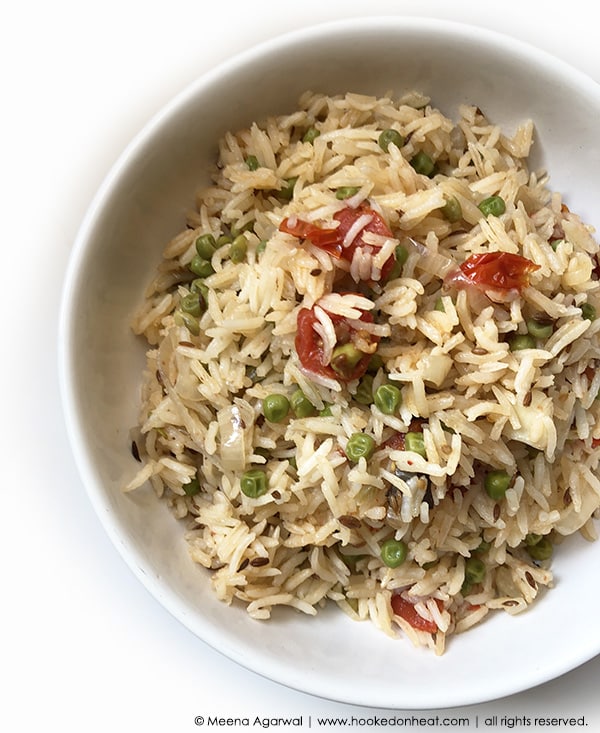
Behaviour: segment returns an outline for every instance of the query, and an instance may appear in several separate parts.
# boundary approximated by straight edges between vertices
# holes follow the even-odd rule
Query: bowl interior
[[[205,571],[189,560],[178,523],[147,487],[125,496],[120,488],[138,467],[130,453],[129,431],[136,423],[144,346],[128,329],[131,316],[158,261],[164,244],[184,226],[184,216],[216,153],[216,141],[226,130],[239,128],[267,115],[294,111],[299,94],[308,89],[332,94],[350,91],[372,95],[418,89],[430,95],[434,104],[452,117],[459,103],[475,104],[508,130],[529,116],[537,123],[533,164],[550,170],[552,188],[562,191],[568,205],[590,223],[600,225],[593,175],[600,167],[600,147],[596,143],[595,123],[600,115],[600,90],[593,82],[545,54],[489,32],[444,22],[388,18],[373,18],[321,26],[266,43],[208,73],[177,98],[139,134],[110,173],[89,210],[75,245],[65,286],[61,330],[61,377],[66,417],[77,462],[92,501],[109,535],[139,578],[164,606],[201,638],[241,664],[279,682],[310,693],[342,701],[389,708],[424,709],[482,702],[522,690],[561,674],[600,652],[600,633],[589,630],[587,608],[599,605],[599,586],[585,582],[586,570],[600,561],[600,547],[575,538],[565,546],[555,564],[556,588],[522,618],[497,615],[463,636],[454,637],[442,659],[412,647],[407,640],[392,641],[368,624],[356,624],[334,609],[326,609],[315,618],[280,612],[268,623],[252,621],[241,608],[225,608],[213,597]],[[566,608],[572,622],[570,634],[557,640],[554,627]]]

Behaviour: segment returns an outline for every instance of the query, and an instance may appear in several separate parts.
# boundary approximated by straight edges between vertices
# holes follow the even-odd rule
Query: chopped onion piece
[[[217,414],[217,420],[219,427],[219,451],[222,463],[226,469],[235,470],[240,470],[245,467],[246,459],[244,424],[239,406],[235,404],[220,409]]]

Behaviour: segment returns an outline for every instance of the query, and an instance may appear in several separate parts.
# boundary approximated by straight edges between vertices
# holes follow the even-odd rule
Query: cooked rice
[[[556,552],[563,538],[577,532],[595,540],[593,518],[600,504],[599,458],[600,322],[585,309],[600,308],[597,245],[590,229],[547,186],[547,175],[527,170],[527,158],[534,139],[533,122],[522,123],[510,138],[473,106],[461,106],[456,124],[415,92],[396,100],[352,94],[334,97],[305,93],[297,111],[223,136],[212,185],[200,192],[186,229],[167,244],[163,260],[134,320],[133,329],[149,342],[137,446],[144,465],[125,490],[150,482],[179,518],[189,520],[186,538],[193,560],[210,570],[214,591],[223,602],[242,601],[253,618],[268,619],[276,606],[289,606],[312,616],[330,599],[354,619],[370,619],[389,636],[400,630],[414,643],[443,653],[447,637],[477,625],[492,609],[521,612],[554,583],[549,560],[534,560],[527,549],[534,536],[550,537]],[[358,401],[360,379],[347,382],[306,370],[295,349],[298,311],[315,306],[325,362],[336,347],[335,317],[364,327],[364,339],[380,338],[371,393],[385,382],[401,387],[402,403],[394,415],[383,414],[375,405]],[[383,217],[393,235],[365,234],[380,256],[358,249],[351,263],[279,228],[285,218],[331,228],[337,211],[367,203]],[[521,255],[538,266],[521,292],[506,297],[454,285],[443,279],[472,254],[503,251]],[[196,276],[189,271],[199,236],[209,233],[225,242],[212,254],[205,307],[198,320],[180,308]],[[290,397],[299,387],[314,407],[314,414],[271,422],[263,417],[262,399],[274,393]],[[552,324],[552,334],[521,350],[510,350],[510,336],[527,333],[527,318]],[[251,467],[265,469],[269,491],[254,499],[241,492],[240,476]],[[347,442],[355,432],[370,435],[378,446],[372,457],[354,462],[346,457]],[[495,500],[483,489],[484,473],[504,469],[513,479],[503,499]],[[386,567],[380,556],[382,544],[391,537],[406,543],[409,555],[398,568]],[[436,631],[422,630],[392,610],[392,598],[399,593]],[[401,272],[385,282],[380,271],[399,243],[409,251]],[[389,439],[410,430],[422,433],[425,456]],[[490,195],[502,196],[507,209],[500,216],[483,216],[477,205]],[[410,161],[422,150],[437,164],[431,178],[416,172]],[[482,559],[486,572],[481,582],[464,582],[467,560]],[[379,134],[392,127],[405,137],[401,147],[380,148]],[[451,224],[440,211],[451,196],[461,205],[461,220]],[[231,239],[241,233],[248,249],[241,262],[230,259]],[[342,243],[347,248],[371,216],[363,214]],[[364,309],[375,313],[373,326],[359,320]],[[308,143],[301,139],[313,127],[320,135]],[[345,201],[335,196],[341,187],[352,187]],[[197,478],[199,492],[188,495]]]

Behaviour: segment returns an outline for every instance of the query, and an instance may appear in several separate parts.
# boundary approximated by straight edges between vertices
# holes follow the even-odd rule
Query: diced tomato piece
[[[405,450],[405,443],[406,433],[402,432],[395,432],[379,445],[380,448],[390,448],[393,450]],[[408,431],[413,432],[423,432],[423,425],[426,421],[420,418],[413,418],[409,425]]]
[[[410,624],[413,628],[430,633],[434,633],[439,629],[436,623],[422,617],[416,610],[414,604],[404,598],[399,594],[393,594],[391,601],[392,609],[394,613],[402,618]],[[436,602],[440,610],[442,606],[440,601],[436,599]]]
[[[295,347],[302,366],[308,371],[330,378],[347,382],[361,377],[366,372],[372,353],[366,353],[354,364],[349,366],[347,370],[334,369],[330,364],[324,362],[324,349],[321,336],[315,329],[318,319],[313,308],[303,308],[299,311],[297,319],[297,330],[295,340]],[[337,337],[336,346],[342,345],[356,341],[360,335],[360,341],[373,346],[373,352],[380,338],[361,330],[350,324],[346,318],[326,311],[333,322]],[[360,320],[366,323],[373,323],[373,318],[370,312],[362,310]]]
[[[320,227],[316,224],[296,218],[288,218],[282,221],[279,227],[280,231],[302,239],[306,239],[310,241],[315,245],[327,251],[334,256],[339,257],[339,241],[340,237],[337,228],[328,228]]]
[[[371,233],[389,238],[394,236],[382,217],[368,205],[364,204],[356,208],[347,207],[337,212],[333,217],[339,224],[334,228],[319,227],[318,225],[295,218],[288,217],[281,222],[279,229],[284,232],[302,239],[308,240],[315,246],[327,252],[335,258],[351,262],[357,249],[368,246],[375,254],[380,249],[380,245],[365,243],[364,234]],[[346,247],[343,246],[347,235],[354,224],[363,216],[370,218]],[[394,265],[395,257],[391,255],[382,267],[382,278],[386,279]]]
[[[490,252],[472,255],[460,265],[458,269],[451,272],[445,278],[445,283],[452,283],[458,286],[465,286],[472,285],[483,291],[487,290],[502,291],[516,291],[520,292],[529,285],[529,274],[539,269],[539,265],[522,256],[506,252]]]
[[[395,432],[383,442],[380,446],[380,448],[390,448],[393,450],[405,450],[405,433],[401,432]]]

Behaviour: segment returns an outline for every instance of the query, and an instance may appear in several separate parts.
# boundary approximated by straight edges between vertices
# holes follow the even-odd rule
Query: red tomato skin
[[[399,432],[395,432],[380,445],[380,448],[390,448],[393,450],[405,450],[405,433]]]
[[[288,217],[283,220],[278,229],[283,232],[302,239],[307,239],[320,248],[339,258],[341,246],[339,243],[339,234],[337,228],[324,228],[312,223],[297,219],[293,221]]]
[[[390,448],[393,450],[405,450],[405,433],[401,432],[395,432],[382,443],[381,443],[380,448]],[[413,432],[423,432],[423,426],[424,420],[420,418],[413,418],[409,425],[408,431]]]
[[[363,240],[363,234],[367,232],[386,237],[392,238],[393,234],[381,216],[366,204],[354,209],[347,207],[337,212],[333,218],[340,223],[334,228],[319,227],[318,225],[298,219],[294,222],[287,218],[281,222],[279,229],[284,232],[300,238],[309,240],[313,245],[327,252],[335,258],[351,262],[357,249],[368,245],[374,251],[380,248],[375,245],[369,245]],[[362,215],[370,215],[371,219],[347,247],[343,247],[344,239],[352,226]],[[382,268],[382,278],[385,279],[393,267],[395,259],[392,255],[384,264]]]
[[[309,371],[330,378],[337,379],[337,376],[333,369],[327,365],[323,365],[321,359],[323,351],[319,344],[317,335],[313,328],[316,318],[312,309],[302,308],[299,312],[297,318],[297,330],[295,338],[295,347],[302,366]]]
[[[313,327],[317,319],[313,308],[301,308],[297,317],[297,330],[295,338],[295,347],[302,366],[308,371],[339,381],[348,382],[359,378],[365,374],[371,358],[371,354],[366,354],[357,363],[350,375],[342,376],[331,367],[322,363],[323,349],[319,342],[319,337]],[[335,325],[342,324],[347,320],[339,315],[327,313]],[[370,312],[363,311],[359,320],[366,322],[372,322],[373,318]],[[374,342],[379,338],[373,337]]]
[[[435,633],[438,629],[437,624],[424,618],[417,613],[414,606],[411,602],[406,600],[400,594],[394,594],[391,599],[392,611],[409,623],[413,628],[430,633]]]
[[[458,269],[453,271],[446,276],[446,282],[454,283],[458,285],[472,285],[481,290],[510,291],[516,291],[520,292],[529,285],[529,274],[539,269],[539,265],[526,258],[516,254],[505,252],[488,252],[486,253],[472,255],[460,265]]]
[[[367,246],[363,238],[363,233],[367,232],[386,237],[393,237],[392,233],[385,222],[380,215],[368,206],[363,206],[355,209],[347,208],[336,213],[333,218],[340,222],[337,229],[340,239],[340,248],[345,237],[348,232],[357,219],[364,215],[371,215],[371,220],[354,239],[350,245],[342,250],[341,256],[346,260],[351,261],[355,250],[359,247]],[[376,245],[368,245],[373,247]]]

